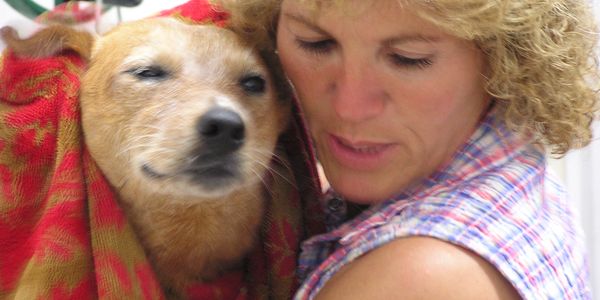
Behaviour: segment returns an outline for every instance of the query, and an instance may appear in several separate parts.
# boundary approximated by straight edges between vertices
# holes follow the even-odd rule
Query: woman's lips
[[[340,164],[348,168],[363,171],[376,169],[384,165],[388,162],[388,158],[397,144],[391,143],[363,142],[364,141],[353,142],[336,135],[327,135],[328,143],[331,154]]]

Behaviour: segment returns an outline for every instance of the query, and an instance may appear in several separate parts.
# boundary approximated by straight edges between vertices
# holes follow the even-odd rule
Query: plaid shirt
[[[429,236],[470,249],[495,266],[517,290],[523,299],[591,299],[589,276],[581,231],[569,206],[563,189],[547,171],[543,147],[535,144],[530,139],[509,131],[503,123],[497,120],[498,109],[493,108],[488,114],[466,144],[455,155],[451,163],[432,175],[416,187],[382,203],[371,207],[356,217],[344,223],[345,202],[338,197],[329,195],[324,203],[329,229],[328,233],[312,237],[303,243],[299,269],[300,276],[304,281],[294,299],[312,299],[328,280],[342,267],[364,254],[397,238],[411,236]]]

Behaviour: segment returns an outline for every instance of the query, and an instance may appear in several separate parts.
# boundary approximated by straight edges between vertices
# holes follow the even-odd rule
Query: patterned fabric
[[[294,299],[312,299],[328,280],[342,267],[360,256],[397,238],[412,236],[429,236],[470,249],[494,265],[512,284],[524,299],[590,299],[589,273],[582,243],[583,239],[562,188],[547,171],[543,147],[533,144],[530,139],[512,133],[497,119],[498,109],[493,108],[463,148],[455,154],[451,164],[442,168],[417,187],[364,211],[353,219],[342,224],[327,224],[335,228],[328,233],[316,236],[303,243],[300,261],[300,272],[305,281]],[[340,215],[346,210],[337,197],[331,198],[331,193],[325,209],[330,216],[326,220],[344,220]]]
[[[0,299],[164,299],[163,294],[144,252],[117,201],[116,195],[89,154],[82,138],[78,96],[81,75],[86,63],[73,52],[42,59],[30,59],[16,56],[7,50],[0,60]],[[245,268],[226,275],[214,282],[199,284],[188,291],[191,299],[290,299],[298,285],[295,275],[296,263],[300,240],[323,229],[316,199],[320,190],[306,132],[296,111],[292,125],[280,140],[281,158],[289,157],[289,166],[273,165],[279,174],[270,177],[264,194],[268,201],[267,218],[261,232],[261,243],[249,257]],[[223,13],[215,12],[204,0],[193,0],[173,11],[189,20],[222,22]]]

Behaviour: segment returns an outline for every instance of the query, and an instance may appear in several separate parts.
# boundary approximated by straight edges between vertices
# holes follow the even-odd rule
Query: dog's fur
[[[83,131],[88,149],[114,188],[164,287],[181,296],[191,281],[211,279],[240,261],[254,245],[264,209],[262,177],[269,167],[278,137],[286,127],[290,101],[280,99],[273,76],[260,53],[233,31],[210,25],[188,25],[170,18],[154,18],[122,24],[96,41],[92,50],[93,41],[88,34],[57,26],[47,28],[30,38],[21,40],[13,29],[3,28],[2,35],[7,44],[18,55],[38,57],[52,55],[64,50],[73,50],[90,59],[88,69],[82,79],[81,100]]]

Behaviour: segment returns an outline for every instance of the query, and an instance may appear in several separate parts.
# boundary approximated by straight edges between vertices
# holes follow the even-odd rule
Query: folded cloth
[[[49,58],[33,59],[18,57],[8,49],[0,59],[0,299],[164,299],[164,295],[144,251],[118,203],[116,195],[88,152],[83,141],[78,96],[80,77],[87,63],[75,53],[66,52]],[[290,299],[297,286],[295,271],[300,240],[324,229],[318,201],[319,190],[312,149],[296,105],[294,109],[292,125],[279,141],[279,147],[288,159],[287,165],[274,165],[282,174],[270,174],[264,193],[268,203],[266,220],[261,230],[259,246],[248,257],[244,267],[212,282],[200,283],[190,288],[188,294],[191,299]],[[225,24],[227,15],[214,9],[204,0],[193,0],[166,13],[201,23]]]

